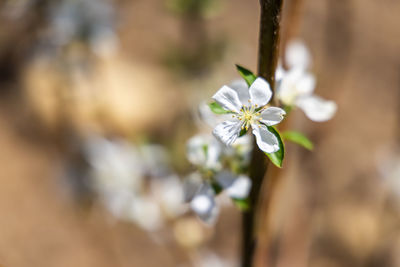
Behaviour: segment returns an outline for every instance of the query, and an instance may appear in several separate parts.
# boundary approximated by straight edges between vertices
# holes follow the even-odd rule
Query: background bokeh
[[[93,168],[84,149],[94,140],[107,147],[107,140],[116,140],[125,147],[131,145],[140,152],[138,157],[153,171],[167,162],[168,176],[172,173],[181,179],[193,169],[185,158],[185,141],[199,130],[195,112],[198,104],[207,100],[221,86],[238,77],[233,64],[237,63],[256,70],[259,12],[258,1],[222,0],[2,0],[0,7],[0,266],[8,267],[117,266],[236,266],[239,259],[240,213],[231,205],[225,204],[215,227],[205,227],[190,212],[163,221],[163,227],[154,232],[148,221],[141,223],[118,219],[102,205],[88,178]],[[400,266],[400,127],[400,47],[399,20],[400,2],[395,0],[304,0],[300,2],[298,19],[287,22],[294,0],[284,2],[283,34],[304,40],[313,55],[313,69],[318,79],[317,94],[337,102],[338,112],[333,120],[323,123],[311,122],[298,110],[290,120],[290,127],[306,133],[315,144],[315,150],[310,152],[289,144],[284,169],[279,172],[280,186],[272,201],[273,216],[268,220],[268,235],[271,246],[267,249],[262,239],[257,256],[258,266],[302,267]],[[145,147],[156,144],[165,152],[143,152]],[[146,171],[147,176],[161,176]]]

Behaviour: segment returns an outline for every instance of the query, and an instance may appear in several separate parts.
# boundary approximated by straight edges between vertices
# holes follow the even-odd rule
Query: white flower
[[[98,137],[91,137],[85,144],[85,150],[86,157],[91,167],[91,181],[95,190],[103,195],[117,194],[121,191],[128,189],[134,192],[140,190],[142,179],[141,167],[138,154],[135,148],[131,145],[121,140],[111,141]]]
[[[200,173],[195,172],[190,175],[185,179],[184,186],[184,197],[186,201],[190,201],[190,206],[193,211],[197,214],[202,221],[208,224],[214,224],[216,220],[219,213],[219,208],[216,204],[215,197],[215,193],[212,187],[208,182],[203,180]]]
[[[284,105],[291,106],[296,106],[303,110],[308,118],[314,121],[320,122],[328,120],[332,118],[336,112],[337,108],[335,102],[325,100],[313,94],[315,88],[316,82],[314,75],[307,71],[307,67],[309,66],[311,61],[309,53],[306,47],[299,41],[289,44],[287,50],[287,63],[290,68],[287,72],[282,67],[278,67],[276,74],[277,84],[277,89],[276,96]]]
[[[234,89],[224,85],[212,98],[226,110],[230,111],[233,115],[231,120],[224,121],[216,126],[213,131],[213,134],[226,145],[231,146],[239,136],[241,130],[252,128],[252,133],[255,135],[257,144],[261,150],[267,153],[272,153],[279,150],[279,144],[275,135],[270,132],[266,126],[270,126],[278,124],[284,117],[285,111],[276,107],[266,107],[272,96],[272,92],[268,83],[262,78],[257,78],[250,87],[249,89],[241,87]]]
[[[311,65],[312,59],[309,51],[303,42],[299,40],[295,40],[288,43],[288,44],[286,48],[286,58],[285,58],[287,66],[290,68],[300,68],[305,70],[309,68]]]
[[[220,169],[221,165],[219,160],[222,152],[222,147],[219,141],[214,138],[213,136],[204,134],[205,135],[197,135],[189,139],[187,143],[187,157],[189,162],[199,167],[215,170]]]
[[[171,174],[167,162],[167,153],[162,146],[153,144],[145,145],[138,147],[131,144],[123,140],[116,140],[110,141],[100,137],[93,136],[86,141],[85,146],[85,155],[91,167],[90,180],[92,187],[109,212],[115,217],[119,219],[135,223],[143,229],[149,231],[155,231],[160,230],[164,223],[164,216],[168,219],[172,219],[178,216],[188,209],[183,202],[183,188],[178,176]],[[145,180],[150,178],[150,182]]]
[[[219,208],[216,201],[215,191],[209,181],[204,181],[202,178],[200,173],[194,172],[185,179],[184,186],[184,200],[190,202],[191,209],[199,216],[199,218],[207,224],[214,224],[219,213]],[[217,183],[230,198],[237,199],[243,199],[247,198],[251,188],[252,183],[250,178],[244,175],[235,175],[228,171],[222,171],[216,174],[215,179]]]
[[[251,179],[248,176],[244,175],[233,175],[231,172],[225,171],[218,173],[215,178],[219,185],[223,188],[225,193],[230,197],[234,199],[246,199],[250,191],[252,183]]]

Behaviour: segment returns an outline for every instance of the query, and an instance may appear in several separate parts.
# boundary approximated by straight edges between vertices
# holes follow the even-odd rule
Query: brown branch
[[[275,71],[278,59],[279,47],[279,39],[280,19],[283,0],[260,0],[261,13],[260,22],[259,48],[258,63],[258,75],[265,78],[270,84],[273,91],[275,88]],[[250,209],[243,213],[243,227],[242,267],[249,267],[253,266],[253,261],[255,249],[257,244],[256,227],[256,219],[259,198],[264,178],[266,174],[268,165],[264,153],[258,149],[254,142],[254,148],[250,165],[250,176],[253,183],[249,198]]]

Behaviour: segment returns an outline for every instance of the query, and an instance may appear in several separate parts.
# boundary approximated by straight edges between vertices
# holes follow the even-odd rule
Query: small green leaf
[[[285,151],[284,144],[280,135],[277,129],[272,126],[267,126],[268,130],[277,137],[279,144],[280,149],[276,152],[272,153],[265,153],[274,165],[280,168],[282,168]]]
[[[257,76],[255,75],[249,70],[237,64],[236,63],[236,67],[238,71],[241,76],[246,82],[249,87],[250,87],[252,83],[256,80]]]
[[[287,131],[283,133],[282,136],[285,139],[283,140],[287,140],[297,144],[309,150],[313,150],[313,144],[306,136],[299,132],[295,131]]]
[[[216,102],[212,102],[208,104],[210,105],[209,106],[212,112],[216,114],[228,114],[233,112],[226,110]]]
[[[239,210],[244,211],[248,210],[250,206],[249,201],[248,203],[248,199],[240,199],[232,198],[232,200],[236,206],[237,206]]]

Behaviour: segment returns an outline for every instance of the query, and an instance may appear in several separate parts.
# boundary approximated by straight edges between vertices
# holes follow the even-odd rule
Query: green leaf
[[[250,206],[248,199],[240,199],[232,198],[232,200],[239,210],[244,211],[248,210]]]
[[[226,110],[216,102],[212,102],[208,104],[208,105],[213,113],[218,114],[228,114],[233,112]]]
[[[274,165],[280,168],[282,168],[285,151],[285,149],[284,144],[280,135],[277,129],[272,126],[267,126],[268,130],[277,137],[279,144],[280,149],[276,152],[272,153],[265,153]]]
[[[237,64],[236,63],[236,67],[238,71],[241,76],[246,82],[249,87],[250,87],[252,83],[256,80],[257,76],[255,75],[249,70]]]
[[[306,136],[299,132],[295,131],[287,131],[283,133],[282,136],[285,139],[283,140],[287,140],[297,144],[309,150],[313,150],[313,144]]]

